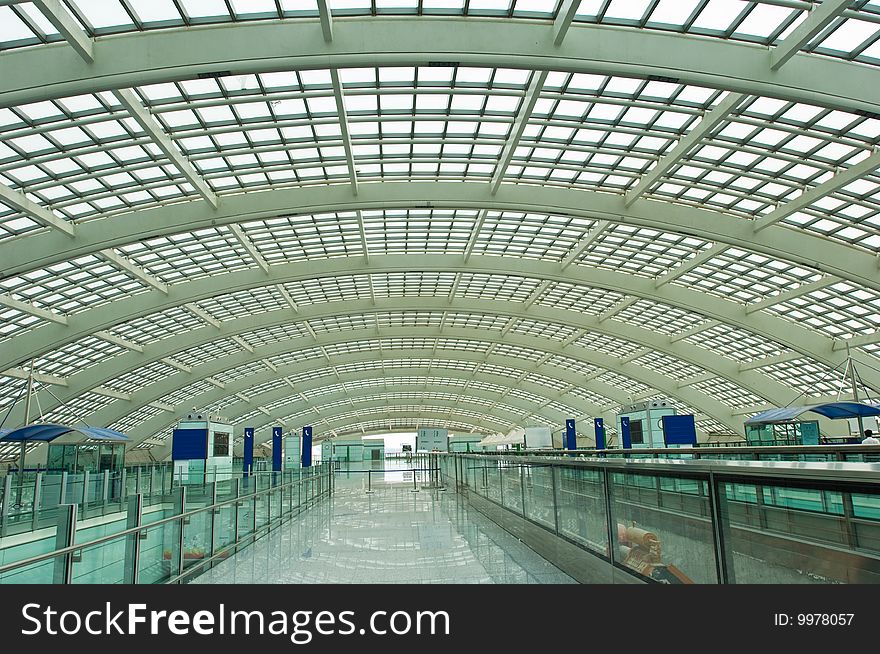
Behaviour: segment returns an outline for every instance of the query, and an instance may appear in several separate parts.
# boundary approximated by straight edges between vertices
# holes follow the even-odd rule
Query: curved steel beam
[[[772,71],[767,47],[728,40],[685,35],[662,31],[580,24],[573,25],[562,44],[554,45],[553,21],[456,18],[392,17],[350,17],[334,22],[332,41],[326,42],[317,21],[258,21],[195,26],[100,37],[93,42],[93,64],[74,56],[66,45],[45,45],[8,51],[0,61],[0,108],[68,96],[198,77],[202,74],[238,75],[299,69],[429,65],[435,61],[465,65],[568,71],[640,77],[655,76],[670,77],[685,83],[775,97],[851,111],[880,112],[880,70],[828,57],[797,53],[780,69]]]
[[[555,187],[503,184],[493,196],[489,183],[387,182],[360,184],[356,196],[349,185],[337,185],[278,189],[268,192],[223,195],[217,211],[204,201],[193,201],[90,220],[77,224],[75,238],[53,230],[0,242],[0,278],[22,274],[60,262],[151,238],[191,232],[201,228],[252,221],[284,214],[300,214],[400,208],[479,209],[548,213],[581,217],[690,235],[792,262],[880,291],[880,283],[874,254],[797,229],[774,224],[755,234],[753,221],[708,210],[660,201],[640,199],[627,206],[622,195]]]
[[[52,391],[57,397],[41,397],[41,406],[47,414],[59,405],[145,365],[212,341],[235,336],[257,329],[336,316],[408,311],[461,312],[526,319],[561,325],[588,332],[609,334],[653,350],[664,352],[719,377],[730,379],[739,386],[770,402],[785,404],[790,402],[793,390],[755,371],[741,371],[738,363],[681,339],[675,341],[653,330],[618,321],[602,320],[598,316],[533,304],[529,306],[502,301],[455,298],[422,297],[418,298],[377,298],[375,304],[370,300],[335,302],[302,307],[298,313],[287,310],[274,310],[219,323],[219,328],[209,326],[143,345],[143,351],[127,351],[65,379],[67,385]],[[314,347],[315,339],[305,338],[255,347],[253,352],[242,350],[236,354],[213,358],[187,372],[179,371],[139,391],[134,402],[124,403],[115,402],[93,418],[94,424],[112,424],[126,414],[199,380],[213,376],[242,365],[289,351],[293,346]],[[484,340],[506,340],[500,332],[482,330]],[[21,406],[17,406],[10,415],[10,424],[17,424],[23,418]],[[376,333],[370,330],[367,337],[377,337]],[[616,276],[624,280],[632,278],[625,276]]]
[[[702,412],[713,417],[733,431],[738,432],[741,426],[742,419],[734,416],[729,408],[718,400],[684,385],[679,385],[676,380],[634,363],[626,362],[604,353],[543,338],[518,334],[489,334],[480,330],[422,327],[384,328],[379,335],[373,329],[359,330],[348,330],[322,336],[317,341],[309,338],[292,339],[286,350],[290,353],[325,346],[363,341],[370,339],[391,338],[455,339],[483,343],[502,343],[536,352],[535,361],[541,354],[560,355],[576,361],[619,373],[670,397],[676,398]],[[513,360],[506,356],[446,349],[439,347],[434,350],[404,350],[410,356],[418,355],[423,358],[438,356],[448,359],[495,362],[507,365]],[[619,393],[612,393],[603,384],[595,391],[618,401],[624,400]],[[583,387],[593,389],[593,382],[577,375],[573,379],[566,376],[573,383],[579,382]],[[126,406],[120,414],[125,415],[133,410]],[[110,424],[96,419],[93,424]],[[373,360],[382,357],[377,350]],[[555,375],[561,378],[561,372]]]
[[[843,364],[847,360],[846,351],[835,351],[832,339],[764,312],[747,313],[744,307],[708,294],[696,292],[674,284],[655,286],[654,280],[602,269],[573,266],[563,271],[558,263],[482,255],[470,257],[466,265],[457,257],[449,255],[376,255],[366,262],[361,259],[339,258],[271,266],[268,273],[255,269],[220,274],[171,286],[167,294],[153,290],[93,310],[71,315],[65,325],[50,324],[18,336],[0,347],[0,370],[5,370],[84,337],[127,321],[186,304],[223,294],[275,284],[315,278],[368,273],[423,272],[446,271],[514,275],[615,290],[629,296],[654,299],[758,334],[832,367]],[[408,306],[413,310],[433,308],[444,311],[444,302],[438,298],[411,298],[416,304]],[[869,386],[880,390],[880,371],[865,366],[863,380]],[[585,317],[574,326],[590,325],[590,318]],[[726,376],[734,380],[740,373],[737,369]],[[525,308],[527,318],[534,305]],[[344,307],[338,313],[347,314],[350,310]],[[512,308],[517,305],[508,302],[503,304]]]
[[[454,416],[447,410],[437,411],[439,407],[426,405],[423,410],[413,411],[406,405],[383,402],[377,402],[375,406],[365,407],[371,411],[360,418],[360,422],[387,420],[397,418],[410,418],[423,423],[433,420],[467,424],[473,428],[488,432],[510,429],[515,423],[501,417],[490,417],[486,419],[476,420],[469,416]],[[358,420],[344,414],[338,414],[324,423],[326,430],[322,433],[320,429],[313,431],[313,440],[320,440],[333,437],[331,431],[337,431],[334,426],[357,424]],[[264,444],[268,439],[270,433],[262,432],[263,436],[258,439],[255,433],[255,445]],[[489,429],[480,423],[488,421],[495,424],[496,429]],[[454,408],[454,403],[448,403],[448,408]],[[444,406],[442,402],[435,402],[434,405]],[[389,431],[382,428],[381,433]],[[377,409],[383,409],[380,413]]]
[[[327,377],[332,377],[335,383],[360,381],[364,379],[381,378],[381,368],[372,368],[356,373],[340,373],[338,379],[334,373],[335,369],[322,360],[279,366],[277,371],[266,370],[228,383],[225,388],[212,388],[192,397],[187,403],[199,407],[209,407],[227,398],[243,395],[250,401],[240,405],[252,407],[274,401],[277,397],[266,393],[296,394],[326,385]],[[455,354],[448,350],[439,350],[443,354],[455,357],[455,361],[471,361],[476,364],[485,361],[497,367],[504,363],[504,368],[516,373],[536,373],[590,390],[607,398],[610,403],[626,403],[626,394],[610,386],[604,387],[577,374],[546,364],[535,366],[513,358],[496,355],[487,358],[481,353],[468,352]],[[431,361],[430,373],[426,373],[428,366],[392,367],[392,379],[404,376],[422,377],[427,376],[448,381],[457,380],[471,380],[491,384],[511,392],[510,380],[500,379],[497,375],[475,371],[464,371],[450,366],[451,360]],[[604,413],[603,407],[566,393],[560,393],[526,378],[515,387],[535,397],[570,405],[578,410],[580,416],[592,416]],[[126,432],[133,446],[164,431],[174,424],[176,417],[159,415]],[[317,376],[309,383],[299,384],[294,389],[281,380],[277,389],[252,397],[249,390],[294,373],[300,374],[312,372]],[[381,361],[373,351],[336,357],[332,366],[342,366],[359,363]],[[83,421],[89,424],[113,424],[106,419],[107,408],[97,411]],[[434,350],[416,351],[428,358]]]

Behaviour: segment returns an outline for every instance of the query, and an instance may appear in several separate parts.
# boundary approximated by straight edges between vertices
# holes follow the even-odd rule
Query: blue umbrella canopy
[[[745,424],[768,424],[788,422],[798,418],[802,413],[812,412],[833,419],[855,418],[861,416],[880,416],[880,406],[852,401],[837,402],[772,409],[756,415],[745,421]]]
[[[110,441],[129,441],[128,437],[120,432],[104,428],[86,427],[74,427],[56,424],[35,424],[13,429],[0,429],[0,442],[42,441],[48,442],[68,433],[80,433],[88,439]]]

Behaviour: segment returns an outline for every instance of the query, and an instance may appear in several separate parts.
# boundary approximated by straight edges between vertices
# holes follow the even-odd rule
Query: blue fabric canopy
[[[128,437],[117,431],[104,428],[82,427],[73,427],[55,424],[35,424],[13,429],[0,429],[0,442],[42,441],[48,442],[68,433],[75,432],[80,433],[88,439],[114,441],[129,441]]]
[[[880,416],[880,406],[851,401],[842,401],[840,402],[826,403],[814,405],[800,406],[772,409],[756,415],[745,421],[745,424],[771,424],[792,421],[804,413],[811,412],[816,413],[831,419],[855,418],[861,416]]]

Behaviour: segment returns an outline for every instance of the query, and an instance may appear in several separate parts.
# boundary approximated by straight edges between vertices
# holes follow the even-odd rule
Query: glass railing
[[[538,450],[530,449],[480,452],[481,455],[502,456],[583,457],[589,458],[630,459],[701,459],[747,461],[861,462],[870,463],[880,463],[880,445],[842,444],[817,445],[757,446],[723,444],[702,444],[698,447],[642,448],[620,448],[567,450],[559,449]]]
[[[291,517],[329,495],[333,486],[331,465],[327,464],[285,472],[258,472],[246,477],[201,485],[174,486],[165,492],[156,487],[148,506],[145,493],[129,493],[117,520],[94,520],[86,527],[77,514],[89,504],[55,504],[56,520],[47,537],[39,541],[28,557],[12,561],[0,558],[0,583],[176,583],[185,582],[238,551]]]
[[[665,583],[880,583],[880,464],[695,460],[669,461],[491,455],[442,455],[439,468],[446,484],[489,501],[643,580]]]

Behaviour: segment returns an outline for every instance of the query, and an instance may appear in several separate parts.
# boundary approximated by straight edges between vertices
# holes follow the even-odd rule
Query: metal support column
[[[37,530],[42,497],[42,488],[43,474],[42,472],[38,472],[35,480],[32,507],[32,517],[31,530]]]
[[[56,550],[72,547],[75,543],[77,515],[77,506],[73,503],[59,506],[55,546]],[[73,577],[73,564],[81,559],[79,555],[72,552],[54,558],[53,584],[71,584]]]
[[[139,580],[139,570],[140,542],[148,536],[145,530],[133,533],[126,537],[124,565],[123,572],[123,580],[125,584],[137,584]],[[143,495],[138,493],[129,496],[127,502],[127,508],[126,529],[140,527],[142,523],[143,501]]]
[[[557,536],[559,535],[559,507],[558,484],[558,471],[557,466],[550,466],[554,513],[554,531]]]
[[[735,583],[733,554],[728,545],[730,541],[730,528],[725,489],[715,479],[714,473],[710,471],[708,483],[710,506],[710,516],[713,527],[713,534],[716,569],[719,583],[726,584],[731,584]]]

